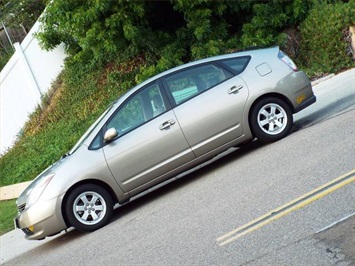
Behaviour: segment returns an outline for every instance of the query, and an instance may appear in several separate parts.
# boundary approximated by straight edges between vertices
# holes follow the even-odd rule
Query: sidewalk
[[[65,231],[53,237],[49,237],[44,240],[37,241],[35,240],[31,241],[25,239],[25,235],[20,229],[15,229],[5,234],[0,236],[0,265],[1,265],[10,260],[25,253],[42,245],[65,233]]]

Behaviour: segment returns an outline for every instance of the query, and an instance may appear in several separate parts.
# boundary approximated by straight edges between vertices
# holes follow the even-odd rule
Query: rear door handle
[[[161,130],[165,130],[169,128],[176,123],[174,120],[170,120],[168,121],[167,121],[160,125],[159,129]]]
[[[239,89],[240,91],[243,87],[243,85],[238,85],[240,86],[235,86],[231,87],[228,91],[229,94],[234,94],[239,92]]]

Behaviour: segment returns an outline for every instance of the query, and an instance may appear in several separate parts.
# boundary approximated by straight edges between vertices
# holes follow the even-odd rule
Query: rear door
[[[169,172],[181,165],[195,158],[183,134],[176,117],[173,111],[167,109],[164,99],[158,84],[154,82],[137,93],[130,98],[121,106],[113,117],[107,122],[106,129],[115,128],[119,133],[118,138],[112,142],[104,146],[103,149],[108,166],[114,177],[125,192],[132,191],[150,183],[158,182],[159,178],[165,178],[169,177]]]
[[[199,65],[169,76],[165,78],[165,85],[170,96],[176,105],[174,109],[175,114],[184,134],[194,153],[198,157],[234,140],[243,135],[242,120],[243,109],[248,96],[248,88],[244,81],[240,78],[225,70],[217,64],[209,63],[210,64]]]

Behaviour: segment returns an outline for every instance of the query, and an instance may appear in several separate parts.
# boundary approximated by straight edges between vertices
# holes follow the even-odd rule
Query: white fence
[[[16,51],[2,71],[0,75],[0,156],[6,152],[12,145],[21,129],[28,118],[28,116],[40,102],[41,96],[47,92],[53,82],[61,71],[65,57],[64,47],[60,46],[53,50],[48,52],[41,49],[37,39],[32,35],[39,30],[39,23],[37,22],[26,37],[21,44],[17,43],[14,44]]]

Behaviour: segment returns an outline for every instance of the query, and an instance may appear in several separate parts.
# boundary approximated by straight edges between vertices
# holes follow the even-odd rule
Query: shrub
[[[350,42],[345,40],[350,26],[355,24],[355,1],[350,1],[346,3],[342,2],[331,4],[322,3],[317,5],[312,9],[307,17],[300,27],[301,35],[301,39],[300,56],[298,60],[301,65],[309,70],[309,75],[320,75],[324,73],[328,73],[337,72],[355,65],[348,53]]]
[[[290,27],[296,28],[307,16],[309,10],[313,5],[313,1],[309,0],[295,0],[291,1],[277,0],[271,0],[269,1],[261,1],[253,5],[252,12],[252,17],[250,21],[244,24],[242,29],[241,44],[242,47],[257,46],[268,46],[277,44],[283,46],[286,40],[286,35],[283,31]]]

